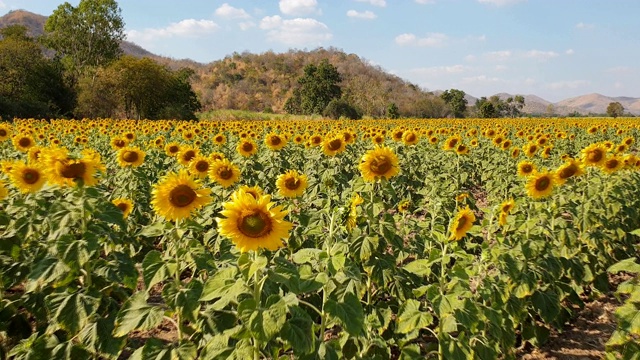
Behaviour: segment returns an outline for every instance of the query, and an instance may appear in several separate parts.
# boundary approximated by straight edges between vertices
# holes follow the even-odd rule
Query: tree
[[[359,111],[343,99],[332,99],[329,103],[325,108],[322,115],[333,119],[338,119],[342,117],[354,120],[361,119],[362,116]]]
[[[606,111],[609,116],[612,117],[616,118],[623,115],[624,113],[624,109],[623,105],[619,102],[611,102],[607,107]]]
[[[65,64],[77,78],[88,69],[107,65],[121,55],[120,43],[124,38],[124,22],[121,15],[121,11],[115,0],[81,0],[76,8],[67,2],[59,6],[47,20],[45,26],[44,44],[54,50],[62,57]]]
[[[517,95],[514,97],[508,97],[504,103],[503,109],[504,115],[510,117],[514,118],[520,116],[525,105],[525,98],[521,95]]]
[[[390,119],[398,119],[400,116],[399,110],[397,105],[394,103],[390,103],[387,108],[387,117]]]
[[[478,118],[495,118],[499,117],[499,110],[495,104],[490,99],[489,101],[486,97],[482,97],[476,100],[475,106],[476,108]]]
[[[73,107],[74,96],[72,91],[65,83],[61,65],[54,59],[48,59],[43,55],[41,47],[32,39],[26,35],[26,27],[15,25],[0,30],[0,79],[0,116],[7,118],[18,117],[32,118],[55,117],[68,115]]]
[[[341,98],[341,89],[339,85],[342,80],[337,68],[332,65],[324,58],[318,66],[311,64],[305,66],[303,75],[297,81],[300,87],[294,90],[293,95],[289,98],[285,104],[285,111],[296,114],[303,114],[307,115],[314,114],[321,114],[331,100]]]
[[[466,110],[467,102],[465,98],[465,92],[461,90],[455,89],[445,90],[440,96],[451,108],[454,118],[463,118]]]

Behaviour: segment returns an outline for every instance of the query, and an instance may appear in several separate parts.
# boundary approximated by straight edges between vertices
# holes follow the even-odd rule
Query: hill
[[[629,112],[635,115],[640,115],[640,98],[622,97],[611,97],[595,93],[585,95],[563,100],[557,103],[557,105],[571,108],[580,109],[584,113],[588,113],[605,114],[608,105],[612,102],[619,102],[623,105],[625,112]]]

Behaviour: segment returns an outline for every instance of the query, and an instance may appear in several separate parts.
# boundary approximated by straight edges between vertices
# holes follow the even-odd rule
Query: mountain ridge
[[[609,103],[618,101],[622,104],[626,112],[636,115],[640,115],[640,98],[625,96],[612,97],[596,93],[591,93],[561,100],[554,103],[534,94],[521,95],[525,97],[525,106],[522,112],[533,115],[558,115],[562,116],[577,113],[585,115],[592,114],[606,114],[606,109]],[[188,67],[197,71],[198,75],[196,81],[204,80],[204,83],[195,85],[212,97],[214,88],[207,88],[207,81],[216,81],[214,73],[219,70],[214,67],[218,65],[224,66],[228,58],[235,59],[236,54],[205,64],[188,59],[176,59],[156,55],[136,44],[125,40],[121,42],[121,48],[125,54],[137,57],[149,57],[172,69],[177,69],[183,67]],[[29,35],[35,37],[42,35],[47,17],[24,10],[13,10],[0,17],[0,28],[12,25],[23,25],[27,27]],[[379,68],[374,69],[385,74],[376,74],[378,82],[381,78],[388,82],[401,82],[394,89],[406,92],[402,87],[417,87],[406,80],[400,79],[394,80],[394,76]],[[502,92],[493,95],[503,100],[516,95]],[[467,93],[466,98],[469,105],[473,105],[478,98]],[[271,110],[280,111],[283,104],[278,103],[271,106]],[[274,96],[283,96],[283,89],[274,89]],[[424,91],[439,95],[443,90]],[[274,53],[268,52],[257,56],[270,56]],[[347,57],[351,56],[362,60],[354,54],[343,54]],[[308,54],[314,54],[318,51],[313,51]],[[221,89],[215,87],[216,91]]]

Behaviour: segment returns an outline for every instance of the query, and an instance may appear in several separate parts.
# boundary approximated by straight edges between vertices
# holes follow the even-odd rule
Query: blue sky
[[[636,0],[261,0],[119,0],[128,39],[157,54],[177,58],[189,58],[205,63],[220,59],[235,52],[285,52],[291,49],[312,49],[332,46],[357,55],[365,60],[428,90],[457,88],[477,97],[502,92],[517,94],[534,94],[553,102],[572,97],[595,92],[610,96],[640,96],[640,1]],[[0,14],[19,8],[49,16],[62,0],[0,0]],[[75,6],[80,0],[71,0]]]

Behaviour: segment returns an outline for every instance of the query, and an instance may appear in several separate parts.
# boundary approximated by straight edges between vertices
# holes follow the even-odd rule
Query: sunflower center
[[[321,137],[317,137],[317,136],[312,138],[312,143],[318,145],[316,144],[320,144],[322,140]]]
[[[169,152],[172,153],[177,153],[179,151],[179,147],[177,146],[172,146],[169,148]]]
[[[562,179],[566,179],[572,177],[577,172],[577,168],[576,165],[572,164],[563,168],[558,172],[558,176]]]
[[[8,135],[7,131],[4,129],[0,129],[0,137],[4,137]]]
[[[125,136],[127,139],[132,140],[134,139],[134,135],[131,133],[127,133]]]
[[[459,231],[463,229],[465,224],[467,223],[467,218],[463,216],[458,221],[457,228],[456,226],[456,231]]]
[[[124,213],[125,212],[127,212],[128,208],[128,204],[124,203],[119,203],[115,206]]]
[[[170,203],[174,206],[180,208],[185,207],[191,204],[197,197],[197,193],[190,187],[187,185],[183,184],[177,186],[170,191],[169,198]]]
[[[31,169],[26,169],[23,173],[22,179],[23,177],[24,182],[30,185],[34,184],[40,179],[40,175],[38,171]]]
[[[535,189],[538,191],[542,191],[546,190],[550,186],[551,182],[549,178],[546,176],[544,176],[536,180],[535,185]]]
[[[29,147],[31,144],[31,140],[28,138],[26,137],[24,137],[19,139],[18,144],[22,147]]]
[[[609,169],[614,169],[619,165],[619,161],[616,159],[611,159],[607,161],[606,160],[605,166]]]
[[[352,137],[350,133],[346,132],[348,133],[344,133],[344,137],[343,135],[345,141],[349,142],[350,141]]]
[[[253,149],[253,144],[249,142],[244,142],[242,145],[242,150],[246,152],[251,152]]]
[[[62,163],[62,169],[60,173],[64,178],[71,179],[77,179],[82,178],[86,171],[86,165],[81,162],[75,162],[70,164],[68,163]]]
[[[195,167],[198,172],[207,172],[209,168],[209,164],[207,161],[201,160],[196,163]]]
[[[329,150],[334,151],[335,151],[339,150],[342,145],[342,143],[341,139],[333,139],[335,140],[331,140],[328,145]]]
[[[226,167],[222,167],[218,172],[219,177],[224,180],[228,180],[228,179],[232,178],[233,174],[233,170]]]
[[[451,139],[450,141],[449,139],[448,146],[452,148],[456,146],[455,145],[459,142],[458,141],[457,139]]]
[[[272,225],[271,220],[268,215],[260,211],[254,211],[252,214],[241,217],[238,222],[238,230],[246,236],[253,238],[258,238],[267,235],[272,229]]]
[[[531,165],[527,164],[526,164],[522,166],[522,171],[525,173],[529,173],[533,171],[533,167]]]
[[[587,159],[591,162],[597,163],[598,162],[602,159],[604,154],[603,153],[601,150],[598,149],[590,151],[587,155]]]
[[[287,178],[284,183],[285,187],[290,190],[296,190],[300,187],[301,183],[298,178],[294,177],[289,177],[291,178]]]
[[[416,140],[416,136],[413,134],[411,133],[406,136],[406,141],[409,142],[414,142]]]
[[[370,164],[370,168],[372,172],[378,175],[384,175],[388,173],[388,172],[392,167],[392,163],[390,159],[386,156],[384,155],[378,155],[372,160]]]
[[[136,162],[139,158],[139,154],[135,151],[125,151],[122,157],[122,158],[125,162],[132,163]]]
[[[215,139],[215,141],[219,143],[223,141],[223,138],[220,136],[216,136]]]
[[[195,151],[191,150],[189,150],[185,152],[183,156],[183,160],[188,161],[190,161],[196,156]]]
[[[271,136],[270,140],[271,144],[275,146],[279,145],[282,141],[281,141],[280,137],[276,136]]]

